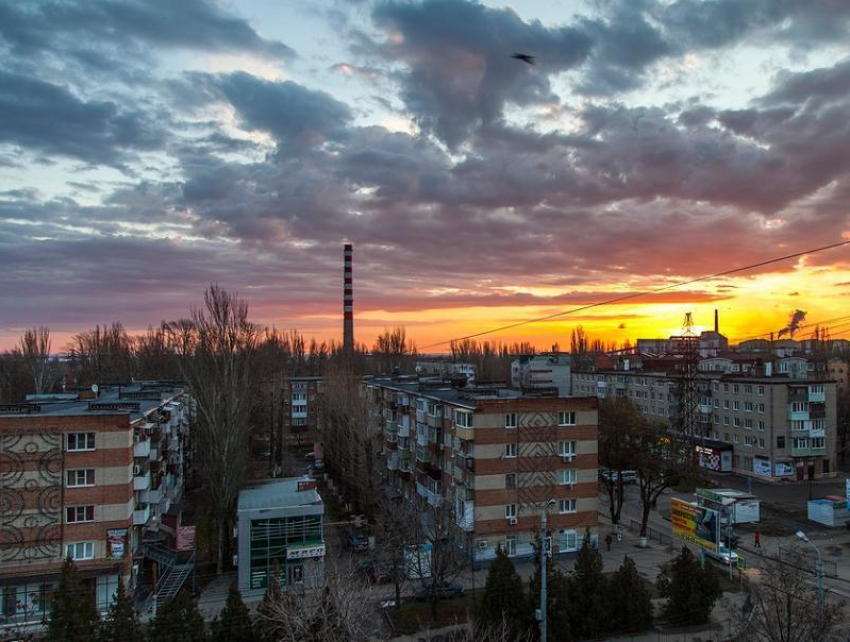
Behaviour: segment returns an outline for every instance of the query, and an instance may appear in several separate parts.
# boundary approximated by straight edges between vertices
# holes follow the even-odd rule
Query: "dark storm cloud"
[[[126,150],[143,150],[154,149],[162,144],[166,135],[160,125],[150,122],[145,114],[133,110],[121,109],[116,103],[107,101],[87,101],[79,99],[66,88],[33,78],[0,71],[0,140],[49,154],[72,157],[91,163],[116,164],[124,160]]]
[[[379,26],[400,35],[403,41],[390,37],[381,44],[372,43],[373,52],[390,61],[404,62],[409,68],[400,72],[401,96],[423,130],[435,133],[452,147],[460,144],[476,127],[499,121],[506,103],[525,105],[555,101],[547,75],[572,68],[584,61],[590,51],[591,41],[587,34],[571,27],[547,28],[537,21],[525,23],[514,11],[490,9],[476,3],[445,0],[426,0],[421,3],[382,3],[376,6],[372,17]],[[538,55],[538,64],[534,69],[509,57],[516,51]]]
[[[278,57],[291,57],[294,52],[284,44],[263,39],[246,21],[227,13],[214,2],[203,0],[130,0],[122,2],[111,0],[84,0],[65,2],[47,0],[42,2],[8,3],[0,6],[0,34],[19,54],[24,55],[54,49],[63,35],[75,39],[77,45],[88,42],[112,43],[124,46],[130,41],[162,47],[177,47],[217,51],[238,50]],[[76,49],[80,56],[92,55],[91,49]],[[93,55],[90,64],[99,64],[105,62]]]

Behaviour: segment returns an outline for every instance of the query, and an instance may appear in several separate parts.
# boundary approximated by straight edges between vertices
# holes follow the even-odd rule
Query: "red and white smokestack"
[[[343,338],[343,350],[347,353],[353,352],[354,345],[353,324],[353,271],[352,262],[353,248],[352,244],[344,244],[344,281],[343,304],[344,319]]]

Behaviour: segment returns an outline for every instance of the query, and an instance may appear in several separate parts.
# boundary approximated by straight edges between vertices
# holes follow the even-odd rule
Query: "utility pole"
[[[539,619],[540,642],[547,642],[547,575],[548,571],[547,567],[548,555],[546,549],[546,537],[548,522],[548,503],[543,509],[541,519],[540,544],[540,596]]]

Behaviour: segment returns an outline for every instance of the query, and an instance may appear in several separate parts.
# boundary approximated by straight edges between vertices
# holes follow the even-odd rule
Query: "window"
[[[505,416],[505,428],[517,428],[518,423],[517,420],[517,413],[507,413]]]
[[[725,432],[724,435],[724,440],[725,442],[729,442],[730,440],[730,434],[727,432]]]
[[[66,543],[65,553],[66,557],[70,557],[73,561],[91,560],[94,558],[93,547],[93,542]]]
[[[736,432],[733,436],[734,440],[734,443],[739,443],[739,436]]]
[[[764,438],[759,438],[759,448],[764,449],[765,447],[765,442]]]
[[[713,434],[713,439],[719,442],[720,436],[718,431],[714,431]]]
[[[506,443],[504,449],[504,458],[517,458],[517,447],[516,443]]]
[[[506,537],[504,541],[504,546],[505,554],[510,557],[516,555],[517,540],[517,536],[513,535]]]
[[[302,392],[300,393],[293,393],[292,396],[292,400],[295,401],[306,401],[307,397],[306,393]]]
[[[733,409],[737,411],[738,410],[740,410],[740,402],[736,400],[736,401],[733,402]]]
[[[729,390],[729,385],[728,383],[724,383],[723,386],[723,390],[724,392],[728,392]]]
[[[716,408],[719,408],[720,406],[720,401],[718,398],[714,398],[713,402],[713,406]]]
[[[516,489],[516,473],[509,473],[505,475],[505,489]]]
[[[809,447],[808,439],[804,438],[793,438],[792,441],[792,449],[805,449]]]
[[[754,405],[753,403],[748,401],[744,403],[744,410],[748,412],[752,412],[754,409]]]
[[[756,438],[754,437],[746,436],[745,439],[745,444],[750,447],[754,446],[757,442]]]
[[[576,417],[574,411],[560,411],[559,414],[559,425],[563,426],[566,425],[576,425]]]
[[[292,426],[306,426],[307,424],[307,418],[305,417],[299,417],[295,418],[292,418],[291,423]]]
[[[558,441],[558,454],[562,457],[573,457],[576,455],[576,451],[577,441]]]
[[[94,521],[94,505],[88,506],[66,507],[66,524],[76,523],[90,522]]]
[[[741,425],[741,421],[738,417],[734,417],[733,420],[733,425],[736,427],[740,427]]]
[[[517,519],[517,508],[516,504],[509,504],[505,506],[505,517],[508,519]]]
[[[86,433],[67,433],[67,446],[66,450],[69,452],[78,451],[90,451],[95,449],[95,432],[88,432]]]
[[[750,429],[750,431],[753,427],[753,421],[750,419],[745,419],[745,421],[744,425],[745,429]]]
[[[577,470],[573,469],[558,470],[559,482],[560,485],[573,485],[577,483]]]
[[[730,405],[730,401],[728,399],[724,399],[723,403],[723,407],[726,409],[729,409]]]
[[[737,394],[738,393],[739,393],[740,388],[738,384],[734,384],[733,387],[733,393]]]
[[[792,405],[792,412],[806,412],[809,410],[809,406],[808,402],[801,402],[792,402],[791,407]]]
[[[78,470],[70,470],[66,471],[66,486],[69,488],[95,486],[95,473],[94,469],[80,469]]]
[[[763,431],[765,430],[765,422],[761,420],[758,423],[758,430]]]
[[[825,438],[821,437],[811,439],[811,448],[821,449],[825,447]]]
[[[760,413],[764,413],[765,411],[765,404],[763,403],[759,403],[758,406],[758,412]]]
[[[577,499],[561,499],[559,502],[559,514],[577,513]]]
[[[752,385],[746,385],[745,384],[744,389],[745,394],[752,394],[753,390]]]
[[[730,420],[729,416],[724,416],[724,425],[730,425]]]
[[[465,428],[473,428],[473,414],[468,412],[457,411],[455,413],[455,421],[456,425]]]
[[[719,425],[721,423],[721,419],[719,414],[714,414],[714,423]]]
[[[786,446],[785,441],[785,436],[781,435],[780,435],[778,436],[777,437],[777,448],[782,448],[783,450]]]
[[[758,386],[758,387],[757,391],[759,395],[763,395],[765,394],[765,390],[764,386]]]
[[[562,551],[573,551],[578,549],[578,540],[577,531],[572,529],[567,530],[562,530],[560,533],[560,547]]]

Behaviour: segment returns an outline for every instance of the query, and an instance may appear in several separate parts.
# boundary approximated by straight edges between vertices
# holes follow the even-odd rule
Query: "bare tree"
[[[644,419],[638,409],[625,398],[601,400],[599,406],[599,437],[598,444],[600,464],[608,469],[608,473],[602,476],[602,485],[609,499],[609,514],[613,525],[619,524],[624,500],[624,485],[622,471],[633,469],[635,464],[635,453],[632,446],[632,430],[635,425],[642,423]]]
[[[94,330],[84,332],[75,336],[69,350],[69,356],[72,364],[76,371],[78,382],[84,384],[125,381],[130,379],[134,371],[134,363],[132,341],[120,322],[114,322],[110,325],[96,325]]]
[[[379,429],[375,408],[366,398],[361,379],[351,369],[340,367],[326,373],[324,377],[324,394],[321,407],[325,468],[339,486],[346,501],[354,503],[358,509],[371,518],[375,514],[380,493],[380,484],[377,475],[377,458],[374,441]]]
[[[35,394],[43,394],[52,390],[53,376],[51,369],[50,357],[51,346],[50,331],[48,327],[40,327],[27,329],[22,336],[16,349],[33,381],[33,387]]]
[[[417,352],[416,344],[407,338],[405,327],[396,327],[391,329],[385,329],[377,338],[372,351],[377,360],[379,371],[385,373],[390,373],[396,368],[402,371],[411,371]]]
[[[843,604],[827,604],[822,610],[818,608],[817,592],[809,575],[798,570],[808,566],[810,562],[799,549],[790,549],[781,563],[765,560],[758,577],[751,582],[750,594],[741,611],[737,614],[741,633],[738,639],[748,642],[828,642],[833,640],[846,639],[844,635],[839,636],[836,629],[847,620]]]
[[[199,472],[204,484],[218,532],[217,572],[222,573],[227,533],[240,486],[245,477],[249,453],[248,442],[250,415],[255,393],[256,368],[255,355],[260,328],[248,320],[248,303],[212,284],[204,294],[204,308],[192,310],[191,323],[173,324],[173,343],[184,353],[179,365],[197,404],[198,419],[198,454]]]
[[[258,628],[274,633],[269,638],[281,642],[360,642],[375,639],[376,628],[370,587],[365,587],[350,574],[338,574],[333,572],[328,574],[324,588],[320,590],[301,593],[286,592],[273,599],[267,599],[258,613]]]

